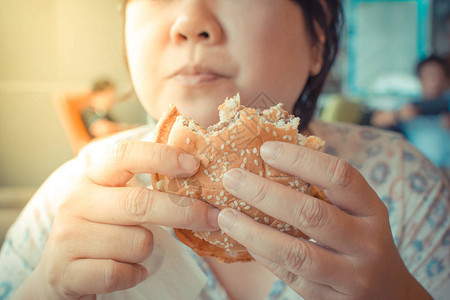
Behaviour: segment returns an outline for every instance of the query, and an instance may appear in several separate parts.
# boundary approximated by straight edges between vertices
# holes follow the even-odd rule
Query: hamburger
[[[228,98],[218,107],[220,120],[217,124],[204,128],[194,120],[185,118],[172,103],[157,123],[154,141],[174,146],[200,159],[200,165],[196,174],[187,179],[172,178],[158,174],[152,175],[152,186],[161,191],[183,196],[183,201],[177,205],[189,205],[199,200],[204,201],[220,209],[231,208],[239,211],[251,217],[256,221],[293,236],[307,238],[300,230],[282,221],[272,217],[253,207],[244,201],[227,192],[223,185],[223,175],[229,170],[236,168],[241,168],[290,187],[296,190],[326,201],[324,194],[319,188],[307,183],[296,177],[279,171],[266,163],[260,156],[260,146],[267,141],[280,141],[319,150],[325,143],[319,138],[314,136],[304,136],[298,132],[300,119],[290,114],[283,108],[281,103],[266,109],[257,109],[241,105],[239,94],[232,98]],[[253,261],[252,257],[245,247],[222,231],[208,232],[200,232],[184,229],[174,229],[175,233],[179,240],[188,246],[201,256],[217,257],[219,261],[227,263]]]

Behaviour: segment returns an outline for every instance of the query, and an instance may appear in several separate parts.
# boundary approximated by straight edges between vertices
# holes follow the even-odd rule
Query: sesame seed
[[[298,186],[299,186],[299,181],[297,180],[295,180],[295,185]]]
[[[290,135],[288,135],[288,140],[291,141],[292,141],[292,136]]]
[[[278,231],[283,232],[285,231],[285,229],[281,229]]]
[[[227,161],[223,163],[228,166],[229,165],[231,164],[229,163],[231,162]]]
[[[244,210],[246,210],[250,209],[250,205],[249,207],[248,205],[244,207]]]
[[[238,204],[237,200],[233,200],[235,201],[233,202],[236,207],[238,206]]]
[[[212,142],[208,139],[207,138],[206,142],[209,146],[211,143]]]
[[[242,125],[242,122],[241,121],[237,121],[236,124],[238,125]]]
[[[256,154],[257,154],[258,151],[256,147],[253,149],[253,153]]]
[[[223,159],[218,159],[218,163],[220,163],[222,160]]]
[[[187,144],[190,144],[190,138],[187,138],[186,141]]]
[[[208,195],[207,198],[209,200],[211,200],[212,199],[212,195]]]
[[[294,187],[294,182],[289,182],[289,185],[292,187]]]
[[[235,148],[232,149],[233,152],[237,152],[239,150]]]
[[[277,224],[278,229],[279,228],[280,228],[284,227],[280,224]]]
[[[189,191],[186,191],[186,195],[189,195]]]
[[[268,217],[264,217],[264,222],[269,223],[269,221]]]
[[[251,154],[252,153],[248,150],[250,149],[246,149],[247,154]]]
[[[216,196],[216,200],[219,200],[220,202],[220,197],[218,196]]]
[[[230,141],[226,141],[226,145],[229,145],[230,143]]]
[[[221,180],[218,178],[216,178],[215,182],[219,182]]]
[[[241,206],[245,206],[246,204],[247,203],[243,201],[241,202],[240,203]]]
[[[205,157],[206,155],[206,153],[202,153],[201,155]]]
[[[283,140],[286,140],[287,139],[287,135],[285,135],[284,137],[283,135]]]
[[[227,152],[224,152],[223,155],[226,156],[230,153]]]
[[[220,192],[220,196],[223,197],[224,195],[224,191],[223,190]]]
[[[223,143],[221,146],[221,150],[224,150],[225,145]]]
[[[235,148],[236,143],[234,142],[231,144],[232,148]]]
[[[275,131],[273,131],[273,134],[276,138],[277,136],[277,132]]]
[[[217,166],[213,165],[210,167],[214,170],[217,169]]]
[[[252,120],[253,116],[251,114],[249,117],[248,115],[248,120]]]
[[[268,132],[270,132],[270,131],[269,127],[267,127],[264,129]]]
[[[254,163],[257,167],[258,165],[259,164],[257,160],[255,158]]]
[[[231,139],[236,139],[236,136],[235,135],[231,135]]]
[[[242,163],[240,166],[241,169],[244,169],[245,167],[245,163]]]
[[[215,202],[215,205],[220,205],[220,201],[216,201],[218,202]]]
[[[236,210],[241,211],[241,208],[239,207],[236,208],[238,209]]]
[[[243,156],[245,152],[244,150],[241,150],[241,156]]]
[[[224,239],[224,242],[228,242],[228,238],[226,236]]]
[[[226,172],[227,169],[224,165],[223,167],[223,171]]]
[[[259,173],[259,176],[263,177],[261,176],[263,176],[263,172],[261,170]]]
[[[269,171],[267,171],[267,175],[270,176],[273,174]]]
[[[259,219],[259,217],[255,217],[254,220],[258,221]]]
[[[210,157],[209,161],[210,159],[210,162],[213,162],[214,158],[212,157]]]
[[[245,163],[247,163],[247,157],[245,157],[243,161]]]
[[[242,111],[240,112],[244,115],[248,115],[249,114],[245,111]]]
[[[224,201],[227,201],[228,199],[228,197],[226,195],[224,198]]]

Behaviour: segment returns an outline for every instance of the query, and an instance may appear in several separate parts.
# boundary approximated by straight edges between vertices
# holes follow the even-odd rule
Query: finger
[[[87,296],[83,296],[78,299],[80,300],[96,300],[96,295],[85,295]]]
[[[88,166],[87,171],[87,176],[94,182],[101,185],[112,186],[124,186],[135,174],[144,173],[158,173],[172,177],[187,177],[193,175],[198,169],[200,163],[198,159],[172,146],[156,143],[133,141],[124,141],[115,145],[113,149],[107,148],[99,148],[94,152],[85,153]]]
[[[346,279],[344,275],[347,270],[347,257],[320,246],[307,240],[293,237],[277,230],[257,222],[247,216],[232,209],[224,209],[219,215],[219,223],[223,231],[251,251],[265,258],[286,269],[286,270],[307,280],[328,285],[343,285]]]
[[[378,197],[375,192],[369,185],[361,174],[347,162],[338,158],[318,151],[292,144],[280,142],[265,142],[261,148],[261,156],[267,163],[281,171],[298,177],[306,181],[323,189],[325,193],[331,202],[342,209],[359,216],[368,216],[376,214],[381,207],[380,201],[377,201]]]
[[[147,270],[143,266],[136,264],[127,264],[108,259],[104,260],[94,259],[80,259],[72,262],[67,267],[64,280],[68,282],[64,294],[88,295],[95,294],[105,294],[127,289],[132,288],[147,278],[148,274]]]
[[[253,252],[249,251],[250,254],[260,263],[289,286],[296,292],[305,299],[337,299],[338,293],[333,289],[329,286],[319,283],[309,281],[302,277],[294,274],[283,267]]]
[[[78,226],[76,231],[70,233],[70,240],[65,240],[65,243],[71,246],[70,251],[73,251],[74,257],[81,258],[88,258],[99,259],[110,258],[116,261],[127,263],[140,263],[150,256],[153,249],[153,235],[151,231],[141,226],[121,226],[111,225],[89,222],[82,222]]]
[[[219,210],[203,201],[197,200],[186,206],[177,205],[179,202],[183,201],[183,197],[177,195],[165,193],[141,187],[122,187],[110,188],[91,184],[82,189],[77,196],[78,201],[75,205],[71,204],[67,206],[63,204],[61,209],[66,209],[82,217],[95,222],[120,225],[131,225],[156,224],[169,227],[188,229],[199,231],[213,231],[218,230],[217,218]]]
[[[363,226],[362,221],[321,200],[298,191],[277,182],[265,179],[253,173],[238,169],[232,169],[225,174],[224,179],[224,185],[227,190],[235,196],[271,216],[287,223],[297,228],[310,237],[319,242],[329,247],[341,252],[349,253],[359,248],[359,244],[363,239],[354,238],[363,234],[359,231]],[[231,184],[238,183],[233,187]]]

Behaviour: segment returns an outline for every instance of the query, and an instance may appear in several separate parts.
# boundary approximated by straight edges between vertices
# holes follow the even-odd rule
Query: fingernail
[[[273,142],[265,142],[261,147],[260,152],[263,159],[268,160],[272,160],[276,159],[279,155],[280,154],[281,146],[279,143]]]
[[[233,169],[224,174],[224,184],[226,188],[231,189],[235,191],[239,190],[244,181],[245,176],[243,172],[238,169]]]
[[[138,278],[137,283],[139,283],[145,281],[148,277],[148,272],[145,267],[142,267],[141,265],[139,276],[138,274]]]
[[[208,211],[207,221],[209,225],[210,225],[218,229],[220,228],[218,222],[218,216],[220,212],[220,210],[215,208],[210,208]]]
[[[194,156],[186,154],[181,154],[179,157],[180,164],[183,169],[188,172],[192,172],[198,169],[200,163],[199,160],[194,157]]]
[[[232,209],[224,209],[226,210],[222,210],[220,214],[219,213],[218,221],[221,228],[227,231],[230,231],[234,224],[237,216],[235,211]]]

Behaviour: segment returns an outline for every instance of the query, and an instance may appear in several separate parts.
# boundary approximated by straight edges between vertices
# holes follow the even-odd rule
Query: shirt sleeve
[[[398,246],[402,257],[409,271],[435,299],[444,299],[450,295],[450,222],[448,217],[450,212],[449,203],[449,183],[447,178],[427,159],[417,150],[405,141],[403,151],[403,202],[398,204],[403,206],[404,211],[401,231],[402,238]]]
[[[76,159],[67,163],[54,172],[44,183],[30,200],[7,233],[4,243],[0,252],[0,300],[9,299],[13,294],[34,270],[37,266],[42,256],[52,225],[55,213],[60,204],[61,193],[69,188],[74,177],[80,169],[80,164]]]

